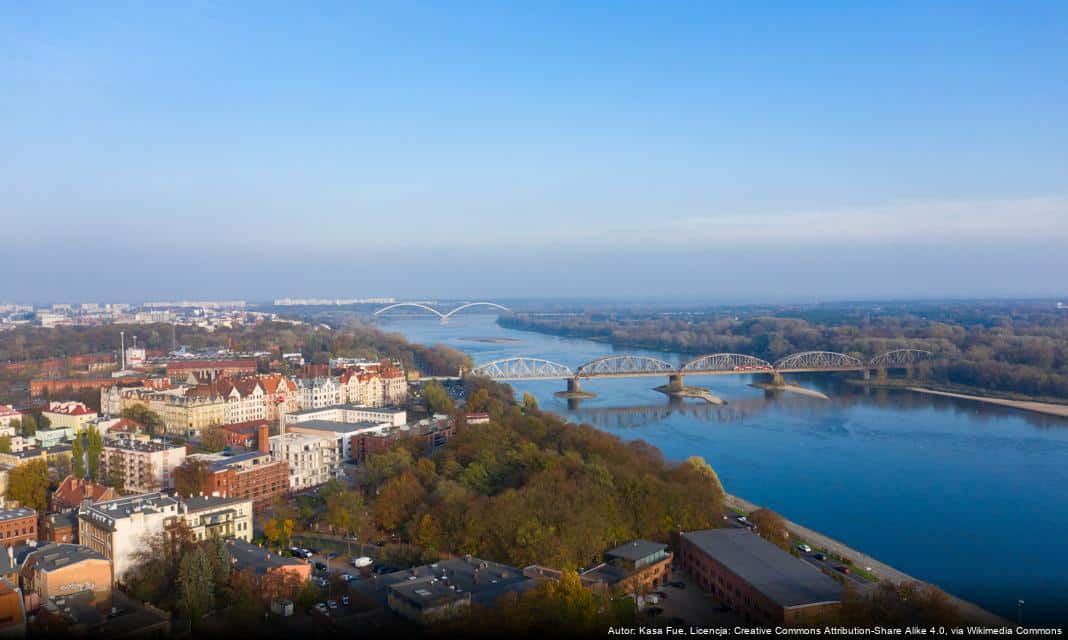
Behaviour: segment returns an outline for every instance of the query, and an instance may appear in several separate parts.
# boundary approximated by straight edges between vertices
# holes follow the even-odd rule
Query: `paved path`
[[[787,529],[795,536],[799,537],[815,548],[820,548],[840,557],[849,559],[858,566],[864,567],[880,579],[895,583],[910,582],[924,582],[875,559],[825,535],[786,519]],[[1010,621],[987,611],[972,603],[947,593],[949,598],[967,621],[990,626],[1013,626]],[[762,507],[741,498],[727,493],[725,502],[728,507],[742,510],[748,513]]]

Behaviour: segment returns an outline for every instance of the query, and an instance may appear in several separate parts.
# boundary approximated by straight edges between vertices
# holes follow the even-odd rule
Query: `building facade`
[[[173,470],[184,462],[186,455],[186,447],[161,441],[130,437],[105,439],[100,459],[100,470],[105,478],[121,479],[123,488],[128,492],[142,493],[173,487]]]
[[[0,509],[0,544],[8,548],[27,541],[37,539],[37,531],[38,515],[36,510],[26,507],[6,507]]]
[[[343,463],[342,446],[336,438],[326,438],[300,433],[287,433],[283,435],[270,437],[271,452],[273,457],[286,463],[289,470],[290,490],[296,492],[307,490],[323,484],[331,480],[343,477]]]

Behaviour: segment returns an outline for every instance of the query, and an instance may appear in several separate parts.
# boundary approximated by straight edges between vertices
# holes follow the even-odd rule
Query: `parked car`
[[[343,595],[341,599],[341,604],[344,606],[348,606],[350,603],[350,599],[348,595]]]
[[[818,560],[820,561],[824,561],[828,558],[825,554],[821,553],[815,553],[813,557]]]
[[[344,582],[349,582],[356,579],[356,577],[348,573],[343,573],[339,576]]]
[[[805,553],[810,553],[812,552],[812,548],[808,545],[804,543],[798,543],[797,548],[801,551]]]
[[[849,566],[841,565],[835,568],[837,570],[842,573],[847,575],[851,573]]]
[[[330,610],[331,609],[336,609],[338,608],[338,604],[336,600],[330,599],[327,604]]]
[[[314,561],[313,565],[316,571],[323,572],[328,571],[328,566],[324,563],[320,561]]]

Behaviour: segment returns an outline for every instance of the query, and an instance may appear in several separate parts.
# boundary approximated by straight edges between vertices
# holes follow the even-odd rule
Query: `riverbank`
[[[863,567],[880,580],[896,583],[909,582],[924,582],[825,535],[798,524],[789,520],[785,520],[787,528],[791,534],[806,541],[809,545],[826,551],[841,558],[849,558],[855,564]],[[973,603],[947,593],[950,600],[968,622],[990,626],[1013,626],[1009,621],[980,607]],[[724,500],[728,507],[750,513],[762,507],[739,497],[727,493]]]
[[[904,388],[910,391],[932,395],[968,400],[1045,414],[1068,418],[1068,405],[1022,400],[1014,400],[964,394],[912,386]]]

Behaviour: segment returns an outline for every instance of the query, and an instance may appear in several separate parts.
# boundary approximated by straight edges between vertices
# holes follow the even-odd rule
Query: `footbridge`
[[[806,351],[786,356],[773,363],[755,356],[735,353],[716,353],[699,356],[677,366],[659,358],[644,355],[624,354],[601,357],[572,368],[567,365],[544,359],[528,357],[513,357],[491,361],[474,367],[467,375],[482,376],[500,381],[543,380],[566,380],[567,393],[593,395],[581,391],[581,381],[585,379],[637,377],[668,377],[668,384],[665,391],[669,393],[683,391],[685,376],[746,375],[760,374],[770,376],[772,384],[783,384],[783,374],[827,372],[861,372],[867,380],[873,370],[884,378],[888,369],[905,369],[910,372],[914,366],[934,358],[933,352],[914,349],[900,349],[880,354],[866,361],[851,355],[828,351]]]
[[[443,312],[433,307],[426,304],[415,302],[403,302],[392,304],[377,310],[372,314],[376,317],[393,310],[397,309],[410,308],[427,312],[432,314],[438,316],[442,324],[447,324],[450,317],[461,311],[475,307],[490,307],[510,313],[513,311],[502,305],[496,303],[483,301],[465,303],[458,306],[447,312]]]

